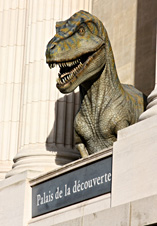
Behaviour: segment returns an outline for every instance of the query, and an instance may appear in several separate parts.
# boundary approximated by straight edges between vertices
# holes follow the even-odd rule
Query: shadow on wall
[[[74,119],[79,107],[79,100],[80,102],[79,96],[79,92],[75,93],[72,93],[68,95],[64,95],[62,98],[58,99],[55,103],[54,124],[52,129],[46,140],[46,149],[49,151],[55,152],[56,158],[55,160],[56,164],[62,165],[75,160],[79,158],[80,156],[79,152],[75,149],[74,138]]]
[[[137,9],[137,13],[136,40],[135,61],[135,87],[140,90],[147,95],[149,95],[152,90],[154,89],[155,79],[155,72],[156,50],[156,34],[157,12],[157,0],[138,0]]]

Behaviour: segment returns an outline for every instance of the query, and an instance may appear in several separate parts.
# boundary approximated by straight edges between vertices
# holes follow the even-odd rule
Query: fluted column
[[[27,13],[25,27],[25,46],[23,72],[23,81],[20,111],[20,121],[18,147],[19,151],[14,160],[13,168],[7,175],[7,177],[11,176],[26,170],[30,170],[33,172],[33,176],[43,172],[45,172],[72,161],[78,158],[80,156],[74,147],[73,136],[73,123],[74,117],[79,105],[79,96],[78,91],[68,95],[61,94],[56,88],[56,79],[58,69],[50,70],[46,64],[45,59],[45,52],[47,43],[55,35],[55,27],[56,21],[64,20],[71,16],[75,12],[81,9],[91,11],[91,0],[81,0],[74,1],[66,0],[27,0]]]
[[[141,114],[139,118],[139,121],[149,118],[153,116],[157,115],[157,20],[156,22],[156,66],[155,81],[155,85],[154,89],[150,94],[147,99],[148,103],[146,111]]]
[[[4,178],[6,172],[10,169],[12,164],[12,160],[18,150],[19,117],[20,113],[20,107],[22,87],[23,62],[24,52],[25,27],[26,11],[26,1],[17,1],[1,0],[0,3],[0,179]]]

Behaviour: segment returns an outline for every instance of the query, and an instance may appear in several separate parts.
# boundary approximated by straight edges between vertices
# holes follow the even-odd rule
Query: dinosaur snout
[[[46,62],[48,63],[49,62],[51,57],[52,57],[53,53],[52,54],[54,47],[55,49],[56,44],[51,42],[49,42],[47,46],[45,56],[46,54]]]

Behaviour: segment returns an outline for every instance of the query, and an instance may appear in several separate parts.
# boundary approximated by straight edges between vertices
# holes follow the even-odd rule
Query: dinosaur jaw
[[[60,68],[60,70],[58,74],[57,83],[57,88],[63,93],[70,93],[82,83],[88,79],[88,77],[86,77],[86,75],[85,71],[89,69],[87,68],[90,67],[90,63],[99,55],[103,48],[104,50],[104,45],[103,45],[96,51],[85,54],[81,56],[73,61],[68,61],[52,62],[48,63],[50,68],[52,68],[57,64]]]

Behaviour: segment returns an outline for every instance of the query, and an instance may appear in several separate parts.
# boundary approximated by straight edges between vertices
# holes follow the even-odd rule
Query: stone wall
[[[137,88],[144,92],[147,96],[154,88],[155,74],[155,49],[156,43],[155,39],[156,35],[156,26],[157,13],[156,15],[157,7],[157,1],[155,0],[150,1],[144,0],[115,0],[117,1],[111,0],[112,1],[104,0],[93,0],[93,13],[101,20],[102,20],[108,32],[115,58],[118,74],[121,81],[123,83],[133,84]]]

